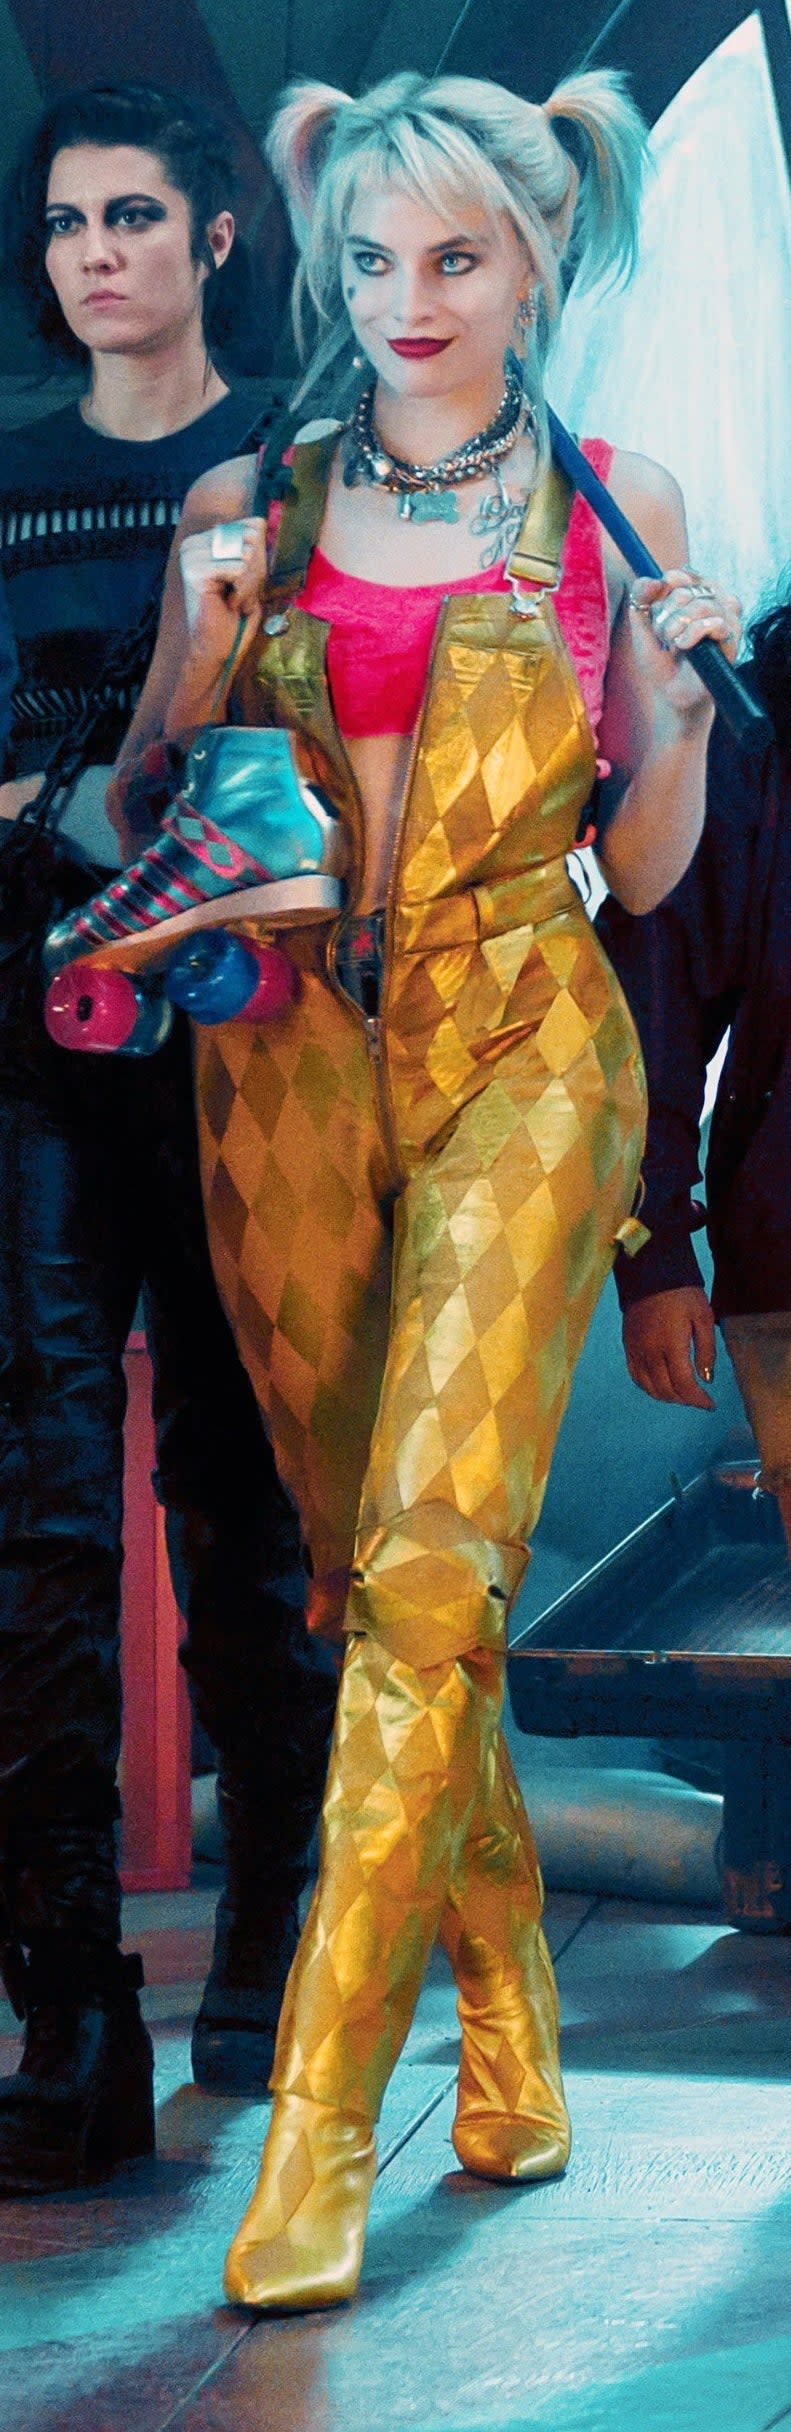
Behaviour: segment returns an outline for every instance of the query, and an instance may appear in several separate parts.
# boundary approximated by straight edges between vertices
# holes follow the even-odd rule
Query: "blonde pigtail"
[[[276,179],[285,197],[297,246],[302,251],[309,232],[316,194],[326,163],[339,111],[350,108],[350,97],[340,90],[318,82],[305,82],[288,87],[268,132],[265,150]]]
[[[591,286],[608,272],[616,282],[625,281],[633,272],[637,253],[640,201],[647,157],[645,123],[629,95],[624,77],[618,71],[580,72],[555,89],[544,107],[545,117],[562,147],[564,122],[579,131],[582,157],[577,198],[566,258],[582,286]]]

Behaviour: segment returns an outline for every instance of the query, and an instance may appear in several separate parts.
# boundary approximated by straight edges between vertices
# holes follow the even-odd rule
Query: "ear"
[[[519,246],[522,258],[521,271],[516,301],[518,306],[528,301],[540,281],[540,272],[534,257],[524,240]]]
[[[536,321],[542,282],[538,269],[531,255],[526,253],[524,259],[524,267],[515,302],[515,318],[523,331]]]
[[[235,233],[235,222],[231,211],[222,211],[207,225],[204,256],[206,268],[216,270],[220,268],[227,258],[233,244]]]

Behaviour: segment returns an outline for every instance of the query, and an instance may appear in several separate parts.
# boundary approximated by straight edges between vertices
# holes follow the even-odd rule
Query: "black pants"
[[[19,1936],[78,1917],[85,1930],[115,1933],[119,1912],[113,1832],[120,1725],[119,1625],[122,1518],[123,1351],[142,1288],[154,1368],[158,1470],[175,1590],[189,1628],[184,1657],[200,1717],[235,1788],[255,1806],[262,1861],[288,1870],[291,1845],[319,1805],[335,1689],[332,1660],[303,1627],[298,1530],[216,1294],[205,1241],[197,1161],[188,1030],[182,1023],[153,1059],[73,1057],[51,1046],[29,1006],[23,1019],[7,1008],[0,1035],[0,1804],[6,1919]]]

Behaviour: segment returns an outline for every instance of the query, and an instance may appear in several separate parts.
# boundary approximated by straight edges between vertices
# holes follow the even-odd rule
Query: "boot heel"
[[[126,2163],[155,2156],[156,2142],[152,2055],[152,2072],[148,2083],[141,2083],[139,2076],[132,2080],[120,2072],[103,2094],[101,2102],[91,2118],[84,2141],[82,2158],[85,2175],[93,2176],[104,2175]]]
[[[451,2139],[460,2163],[473,2174],[498,2181],[539,2182],[562,2175],[570,2156],[571,2132],[560,2072],[558,2003],[552,1963],[541,1925],[543,1890],[537,1856],[506,1749],[499,1742],[494,1779],[462,1855],[440,1928],[456,1981],[462,2038],[457,2104]]]
[[[136,1999],[144,1978],[139,1954],[121,1955],[113,1943],[55,1931],[32,1940],[24,1973],[25,2043],[17,2073],[0,2080],[0,2195],[50,2194],[78,2186],[154,2151],[153,2048]]]

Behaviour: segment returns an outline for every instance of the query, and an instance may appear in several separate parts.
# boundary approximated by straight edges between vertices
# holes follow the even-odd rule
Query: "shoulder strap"
[[[299,442],[295,445],[290,470],[290,483],[285,495],[270,573],[270,582],[274,588],[298,586],[307,569],[308,562],[320,529],[331,462],[337,444],[340,425],[336,425],[312,441]]]
[[[558,588],[562,570],[562,558],[574,493],[571,482],[553,460],[543,475],[531,497],[514,547],[510,554],[507,567],[509,577],[541,586],[545,591]]]

